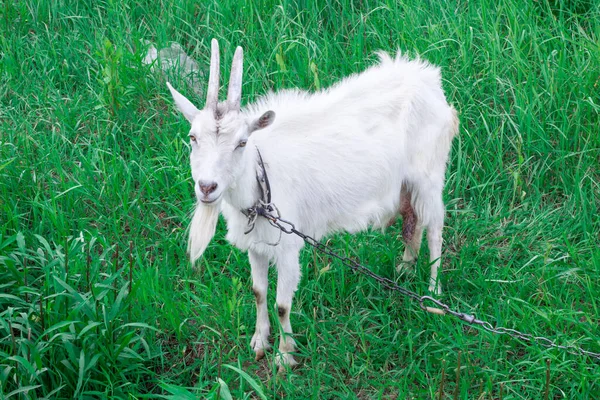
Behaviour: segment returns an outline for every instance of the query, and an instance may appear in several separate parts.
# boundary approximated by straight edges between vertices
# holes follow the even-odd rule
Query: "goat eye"
[[[247,140],[241,140],[238,144],[236,148],[245,147],[247,143]]]
[[[196,142],[197,140],[195,136],[193,135],[189,135],[189,137],[192,142]]]

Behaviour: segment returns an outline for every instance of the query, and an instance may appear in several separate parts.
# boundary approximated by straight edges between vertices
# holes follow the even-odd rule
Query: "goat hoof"
[[[429,291],[430,292],[435,295],[440,296],[442,293],[441,283],[438,282],[436,285],[436,283],[432,283],[430,284],[428,289]]]
[[[295,361],[292,362],[294,363],[287,365],[279,365],[277,373],[278,376],[285,376],[285,375],[289,369],[290,370],[296,367],[299,364]]]
[[[414,251],[407,247],[406,247],[404,252],[403,255],[402,261],[405,263],[415,263],[417,259],[417,255]]]
[[[268,340],[268,332],[266,335],[262,335],[260,332],[256,332],[251,339],[250,346],[254,352],[255,352],[256,356],[255,360],[257,361],[261,359],[265,356],[265,350],[267,350],[271,347]]]
[[[403,275],[405,274],[410,275],[414,275],[414,264],[413,262],[409,262],[403,261],[396,266],[396,271],[397,273]]]
[[[287,368],[287,367],[292,368],[299,364],[298,363],[290,353],[284,353],[276,357],[276,362],[279,367],[278,372],[279,373],[285,372]]]
[[[255,356],[255,361],[258,361],[265,357],[265,353],[264,349],[257,349],[256,351],[255,349],[256,358]]]

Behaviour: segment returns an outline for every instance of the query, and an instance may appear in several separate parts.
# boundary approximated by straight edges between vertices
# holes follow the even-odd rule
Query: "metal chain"
[[[299,231],[295,228],[294,224],[281,218],[274,204],[270,203],[263,206],[258,206],[253,208],[252,212],[254,219],[259,215],[267,219],[271,225],[277,228],[283,233],[296,235],[301,238],[308,244],[321,252],[339,260],[354,271],[370,277],[389,290],[396,291],[414,300],[419,302],[421,309],[436,314],[443,315],[448,314],[470,325],[477,326],[488,332],[503,335],[507,335],[525,342],[530,345],[536,343],[547,348],[556,348],[571,354],[581,356],[588,356],[600,361],[600,353],[589,351],[575,345],[561,345],[550,339],[542,336],[536,336],[509,328],[494,326],[489,322],[477,319],[474,315],[464,313],[454,310],[448,305],[430,296],[422,296],[401,286],[389,279],[376,274],[361,264],[345,256],[340,255],[332,251],[330,247]],[[426,302],[433,303],[436,307],[426,306]]]

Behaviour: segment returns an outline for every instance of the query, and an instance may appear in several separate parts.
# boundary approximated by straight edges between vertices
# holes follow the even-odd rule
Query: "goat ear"
[[[269,110],[262,115],[257,119],[250,124],[249,133],[251,133],[254,131],[262,129],[272,124],[275,118],[275,112]]]
[[[166,83],[171,93],[177,107],[180,110],[187,120],[191,123],[196,115],[199,111],[190,101],[171,86],[169,82]]]

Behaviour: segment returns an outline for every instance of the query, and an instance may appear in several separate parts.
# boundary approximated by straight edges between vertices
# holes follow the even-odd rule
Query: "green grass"
[[[145,39],[163,46],[178,40],[206,72],[211,37],[220,39],[225,77],[236,44],[245,47],[244,103],[274,88],[323,88],[373,62],[376,49],[416,53],[442,67],[446,94],[460,114],[461,131],[454,143],[445,194],[447,213],[443,266],[444,302],[495,323],[600,352],[600,185],[600,5],[592,0],[375,2],[371,1],[259,1],[242,5],[230,0],[197,4],[185,1],[12,2],[0,1],[0,398],[91,398],[95,397],[248,398],[438,398],[444,375],[442,398],[519,398],[545,398],[546,360],[550,360],[549,398],[591,398],[599,395],[600,362],[482,332],[451,319],[421,312],[415,303],[386,291],[365,277],[354,275],[339,262],[308,250],[302,254],[303,276],[291,315],[299,347],[300,367],[277,378],[271,352],[267,360],[255,364],[249,344],[254,327],[254,307],[247,256],[225,243],[223,222],[201,262],[193,268],[185,257],[186,229],[194,199],[188,163],[187,123],[175,110],[162,77],[142,65]],[[338,250],[356,257],[373,270],[419,293],[426,293],[428,275],[425,246],[414,278],[397,277],[393,270],[401,255],[400,222],[385,232],[333,236],[329,242]],[[181,81],[176,86],[202,106],[203,100]],[[455,378],[460,350],[460,381]]]

